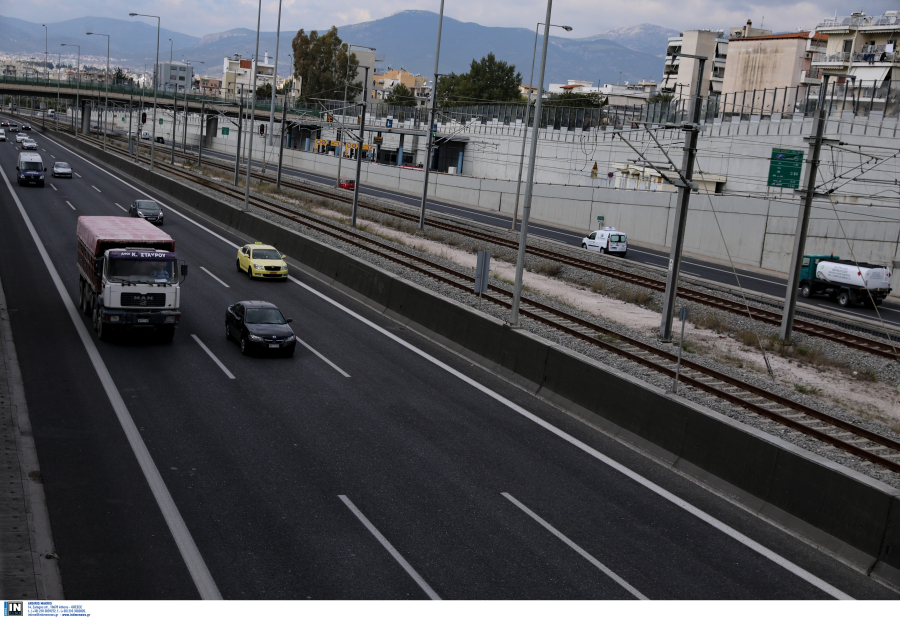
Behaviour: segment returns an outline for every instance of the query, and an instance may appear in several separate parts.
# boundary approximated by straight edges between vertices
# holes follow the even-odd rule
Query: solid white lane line
[[[380,532],[350,500],[346,495],[338,495],[339,498],[351,511],[368,530],[382,545],[428,596],[432,600],[442,600],[437,594],[427,583]]]
[[[221,595],[206,565],[133,420],[100,354],[92,337],[85,326],[80,313],[75,307],[33,224],[4,171],[0,167],[0,172],[34,241],[53,282],[71,319],[126,436],[183,559],[202,599],[221,600]]]
[[[207,274],[228,289],[229,285],[219,278],[212,273],[204,267],[200,265],[200,269],[207,273]]]
[[[345,377],[352,377],[331,361],[298,337],[296,337],[297,342],[305,347],[334,369]]]
[[[762,555],[803,580],[838,599],[850,599],[850,596],[799,566],[767,548],[721,521],[661,487],[634,471],[610,458],[499,394],[383,328],[338,302],[293,277],[288,277],[295,283],[319,298],[351,316],[428,361],[553,434],[592,457],[603,463],[666,500],[679,507],[750,549]]]
[[[77,209],[70,203],[72,202],[66,201],[66,203],[70,206],[73,211]]]
[[[94,185],[90,185],[98,192],[103,192],[95,186]]]
[[[75,173],[75,176],[79,177],[80,179],[81,177],[81,175],[77,173]]]
[[[126,212],[127,212],[127,209],[121,206],[120,204],[116,203],[114,204],[122,210]]]
[[[190,335],[207,354],[219,367],[226,375],[230,379],[235,379],[235,377],[228,369],[212,352],[195,334]]]
[[[49,183],[51,187],[54,191],[58,191],[54,184],[53,183]]]
[[[624,588],[637,599],[644,600],[649,599],[641,593],[627,582],[555,528],[508,493],[502,491],[501,495],[507,499],[584,558],[598,569]]]
[[[666,500],[674,504],[752,550],[767,558],[793,574],[830,595],[840,599],[850,599],[850,596],[804,569],[708,514],[621,464],[592,448],[499,394],[468,377],[338,302],[291,276],[290,280],[304,289],[435,365],[499,402],[548,431],[636,482]],[[161,204],[191,223],[235,249],[239,246],[186,215],[156,200]],[[61,144],[53,142],[104,173],[151,199],[157,199],[74,152]]]

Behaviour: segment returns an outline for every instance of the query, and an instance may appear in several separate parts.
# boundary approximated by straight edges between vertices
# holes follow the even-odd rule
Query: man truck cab
[[[17,162],[16,171],[17,182],[21,186],[27,184],[35,184],[40,187],[44,187],[44,173],[46,169],[43,164],[41,157],[36,153],[30,153],[20,152]]]

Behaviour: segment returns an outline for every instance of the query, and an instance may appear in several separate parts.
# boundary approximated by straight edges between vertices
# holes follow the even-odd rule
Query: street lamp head
[[[91,35],[94,33],[90,32],[87,32],[86,35]]]
[[[133,17],[139,15],[136,13],[129,13],[129,16]]]
[[[573,29],[573,27],[569,26],[562,26],[562,28],[566,31],[571,32]]]

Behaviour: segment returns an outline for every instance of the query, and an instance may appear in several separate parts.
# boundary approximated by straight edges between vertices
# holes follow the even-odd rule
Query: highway
[[[48,179],[45,188],[15,186],[16,142],[0,143],[0,277],[8,303],[66,597],[72,599],[430,599],[763,599],[898,598],[886,588],[583,423],[295,269],[290,283],[251,281],[234,270],[236,247],[250,240],[95,164],[35,131],[38,150],[49,169],[54,161],[69,161],[77,175],[72,179]],[[120,215],[133,199],[150,195],[167,208],[165,227],[191,269],[183,291],[183,318],[172,344],[159,344],[137,334],[100,343],[85,317],[74,311],[77,294],[75,227],[77,216]],[[304,344],[292,359],[245,358],[223,333],[225,307],[237,300],[264,299],[280,306]]]

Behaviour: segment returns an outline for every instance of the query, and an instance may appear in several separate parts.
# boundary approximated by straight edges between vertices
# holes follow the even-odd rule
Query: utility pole
[[[241,86],[238,121],[237,142],[235,158],[234,186],[238,186],[239,178],[239,172],[241,160],[241,146],[242,130],[243,108],[243,84]]]
[[[366,94],[369,87],[363,89],[363,96],[362,109],[360,115],[360,121],[357,150],[357,162],[352,211],[352,227],[356,227],[357,212],[360,180],[361,174],[361,167],[364,139],[364,134],[365,118],[367,99]],[[365,66],[365,83],[368,86],[368,67]]]
[[[258,9],[258,22],[257,27],[255,52],[251,66],[252,74],[251,108],[250,113],[251,117],[250,130],[248,137],[248,156],[247,173],[244,200],[244,211],[248,211],[250,207],[249,204],[250,186],[252,170],[252,162],[253,156],[252,149],[253,135],[255,128],[255,112],[257,89],[258,59],[258,53],[260,33],[261,17],[261,8],[262,0],[259,0]]]
[[[201,95],[201,101],[200,124],[199,134],[200,136],[198,147],[198,166],[202,165],[202,151],[204,134],[205,122],[205,99]]]
[[[548,0],[547,5],[539,78],[537,97],[535,105],[535,118],[530,147],[530,156],[525,197],[517,256],[516,270],[510,320],[512,326],[519,326],[519,308],[523,284],[523,276],[525,255],[527,246],[527,235],[533,191],[536,155],[539,135],[546,64],[551,20],[552,0]]]
[[[431,163],[433,143],[436,105],[437,95],[437,89],[440,47],[441,43],[442,23],[444,8],[444,0],[441,0],[434,67],[434,81],[431,94],[432,103],[430,113],[430,118],[427,130],[427,145],[425,151],[425,156],[423,190],[419,223],[419,230],[424,230],[424,225],[428,191],[429,174]],[[402,160],[397,163],[403,164]]]
[[[281,182],[285,136],[286,124],[286,115],[288,104],[286,91],[285,93],[282,104],[283,109],[282,116],[279,151],[277,172],[276,175],[276,187],[279,191],[281,187]]]
[[[806,188],[797,192],[804,194],[804,202],[798,218],[792,257],[792,261],[787,282],[787,289],[780,332],[780,336],[783,341],[789,341],[792,334],[793,323],[796,311],[797,294],[813,200],[815,196],[815,189],[822,144],[827,115],[823,102],[830,77],[850,77],[855,82],[855,77],[842,74],[824,73],[817,103],[817,111],[814,129],[814,137],[807,138],[810,142],[807,169]]]
[[[672,327],[674,306],[676,299],[683,244],[691,192],[694,187],[692,179],[700,127],[699,123],[702,104],[702,88],[705,63],[708,57],[684,54],[676,54],[681,57],[696,59],[699,63],[699,70],[697,76],[696,94],[691,101],[691,123],[683,123],[681,128],[686,132],[684,151],[680,178],[672,182],[679,187],[672,237],[666,287],[664,296],[660,332],[660,340],[667,343],[672,341]]]

